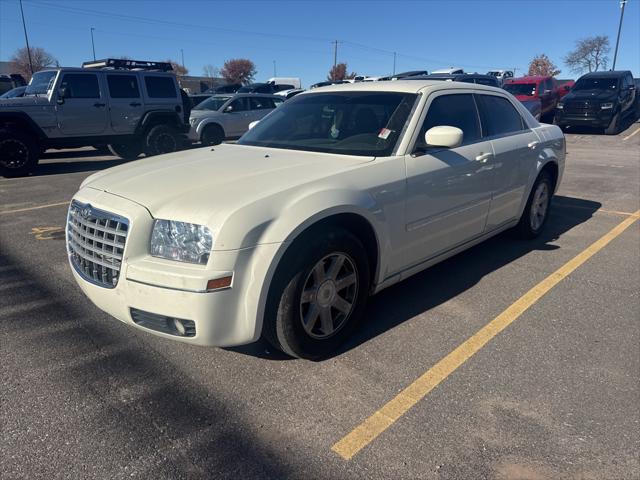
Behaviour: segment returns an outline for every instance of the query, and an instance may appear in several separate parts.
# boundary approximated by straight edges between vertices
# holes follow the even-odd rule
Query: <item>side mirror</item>
[[[224,113],[229,113],[233,111],[233,107],[232,105],[228,105],[224,110]]]
[[[568,92],[569,90],[570,92],[571,87],[567,85],[566,85],[562,88],[564,88],[564,90]]]
[[[461,145],[463,141],[463,131],[457,127],[447,126],[437,126],[429,129],[425,134],[425,141],[427,146],[451,148],[455,148]]]
[[[255,121],[254,121],[250,123],[249,122],[248,128],[249,130],[256,126],[259,122],[259,120]]]
[[[67,88],[65,87],[60,87],[58,90],[58,98],[57,103],[60,104],[64,104],[64,101],[68,94]]]

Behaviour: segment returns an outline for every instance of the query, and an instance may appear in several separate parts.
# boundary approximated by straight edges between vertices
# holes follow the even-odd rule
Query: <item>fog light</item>
[[[185,336],[186,332],[186,329],[181,319],[173,318],[173,325],[176,330],[181,336]]]

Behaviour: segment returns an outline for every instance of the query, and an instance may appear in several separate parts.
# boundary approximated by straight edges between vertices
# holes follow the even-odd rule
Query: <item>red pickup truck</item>
[[[518,78],[511,79],[502,87],[521,101],[529,101],[537,99],[541,102],[541,117],[549,116],[554,114],[560,96],[559,87],[555,79],[549,76],[527,76]]]

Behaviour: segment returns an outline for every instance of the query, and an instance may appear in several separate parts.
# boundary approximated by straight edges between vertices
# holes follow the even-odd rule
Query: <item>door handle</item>
[[[141,103],[137,102],[131,102],[129,105],[133,107],[136,107],[141,106]]]
[[[483,153],[485,154],[481,154],[475,157],[475,160],[479,162],[486,163],[487,160],[491,158],[493,154],[491,153]]]
[[[97,108],[101,107],[105,107],[106,105],[105,103],[101,103],[97,102],[96,104],[95,102],[93,106]]]
[[[538,141],[532,141],[527,145],[529,149],[534,149],[541,143]]]

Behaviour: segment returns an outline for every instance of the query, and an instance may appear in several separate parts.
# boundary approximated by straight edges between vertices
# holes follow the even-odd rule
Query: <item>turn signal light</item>
[[[228,276],[216,279],[212,279],[207,282],[207,291],[217,290],[230,287],[232,283],[233,275]]]

